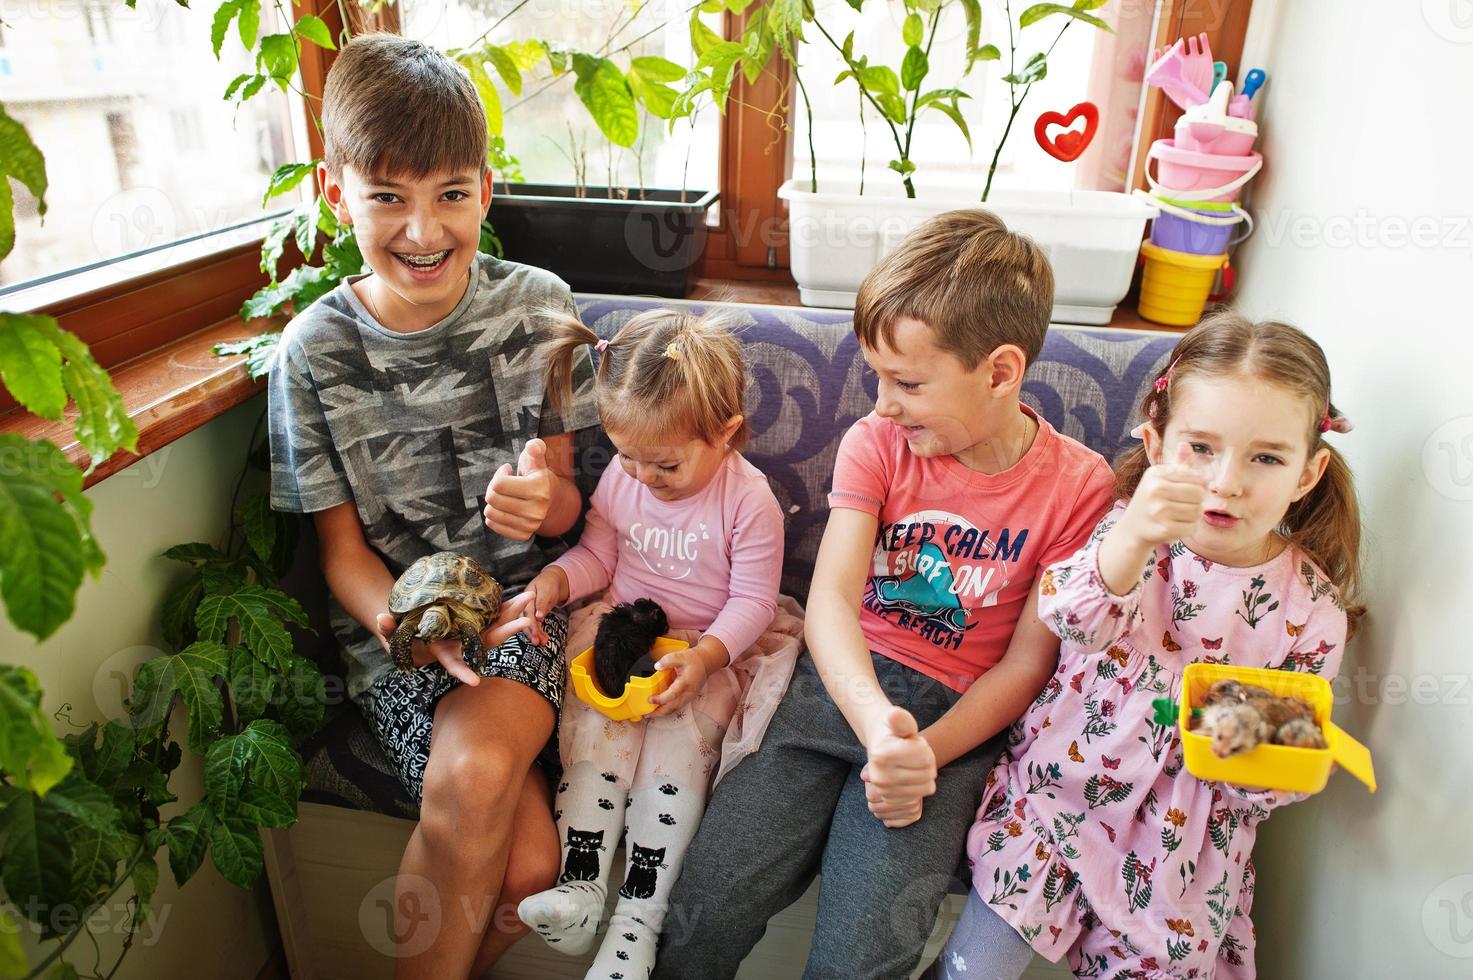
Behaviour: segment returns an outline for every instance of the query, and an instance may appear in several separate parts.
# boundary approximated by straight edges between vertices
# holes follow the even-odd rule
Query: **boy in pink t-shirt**
[[[875,412],[855,423],[840,442],[830,499],[831,513],[816,562],[805,631],[812,658],[802,658],[759,750],[733,769],[713,796],[671,900],[672,907],[698,911],[682,934],[666,935],[654,977],[731,978],[773,914],[795,900],[822,871],[819,917],[805,977],[902,977],[914,970],[954,871],[1003,732],[1044,687],[1055,666],[1058,641],[1036,618],[1037,580],[1046,565],[1076,552],[1112,499],[1113,476],[1104,458],[1058,432],[1019,402],[1023,373],[1042,347],[1052,303],[1052,274],[1042,250],[982,209],[942,213],[918,229],[868,275],[857,297],[854,324],[865,360],[879,378]]]

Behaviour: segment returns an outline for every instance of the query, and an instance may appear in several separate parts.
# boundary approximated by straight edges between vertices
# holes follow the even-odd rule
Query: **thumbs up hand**
[[[866,784],[866,798],[870,811],[888,828],[904,827],[921,819],[923,798],[936,792],[937,769],[934,754],[927,740],[921,736],[914,716],[902,708],[892,707],[883,717],[867,741],[868,761],[861,772],[861,778]]]
[[[1150,467],[1143,475],[1120,523],[1128,528],[1133,539],[1141,545],[1152,547],[1183,539],[1197,528],[1206,501],[1208,476],[1204,463],[1187,441],[1177,443],[1174,459]]]
[[[485,494],[486,504],[483,513],[485,524],[491,531],[516,540],[528,540],[546,520],[551,500],[553,475],[546,459],[546,443],[535,437],[525,445],[519,457],[515,474],[510,464],[503,464],[492,477]]]

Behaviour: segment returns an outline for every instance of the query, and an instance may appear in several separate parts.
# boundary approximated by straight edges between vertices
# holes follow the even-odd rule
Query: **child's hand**
[[[531,604],[527,610],[534,623],[528,628],[528,634],[537,645],[546,645],[549,641],[542,624],[549,612],[567,601],[569,594],[569,584],[565,573],[555,566],[548,566],[529,583],[522,595],[531,595]]]
[[[660,705],[648,717],[661,717],[678,711],[695,698],[705,686],[709,673],[708,667],[699,647],[695,646],[667,654],[656,663],[656,669],[673,669],[676,677],[665,691],[650,698],[651,702]]]
[[[535,437],[526,444],[519,458],[515,476],[509,463],[503,464],[492,477],[485,494],[486,502],[483,515],[486,526],[494,532],[515,540],[528,540],[546,520],[551,501],[553,475],[546,460],[546,444]]]
[[[495,649],[520,632],[527,631],[530,638],[532,629],[539,628],[531,612],[531,596],[524,593],[503,603],[495,620],[481,632],[482,649],[487,651]],[[459,638],[438,640],[428,643],[416,638],[411,644],[411,655],[415,667],[438,661],[449,674],[468,686],[478,686],[481,678],[465,663]],[[378,614],[377,627],[386,650],[397,625],[397,619],[388,612]]]
[[[1144,473],[1120,523],[1138,543],[1151,547],[1180,540],[1195,530],[1201,518],[1207,492],[1207,477],[1195,464],[1195,454],[1190,444],[1184,441],[1177,445],[1174,460],[1152,466]]]
[[[920,734],[914,716],[902,708],[891,708],[867,742],[868,762],[861,772],[861,779],[866,782],[866,799],[872,813],[888,828],[900,828],[920,820],[924,797],[935,794],[937,771],[934,753],[929,744]]]

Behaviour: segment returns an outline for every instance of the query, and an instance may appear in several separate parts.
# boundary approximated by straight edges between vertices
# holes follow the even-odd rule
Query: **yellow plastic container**
[[[673,680],[674,671],[661,669],[649,677],[630,677],[622,694],[614,699],[601,692],[593,673],[593,647],[589,647],[572,661],[570,673],[574,691],[577,697],[615,721],[638,721],[658,707],[648,699],[667,689]],[[651,648],[651,656],[656,662],[665,655],[690,647],[688,642],[668,637],[659,637]]]
[[[1376,783],[1370,750],[1330,721],[1333,696],[1329,683],[1317,675],[1288,671],[1193,662],[1185,668],[1178,722],[1187,770],[1200,779],[1303,793],[1317,793],[1326,786],[1333,762],[1340,765],[1375,793]],[[1328,744],[1326,750],[1262,744],[1245,753],[1224,759],[1213,754],[1211,738],[1188,730],[1192,709],[1201,705],[1211,685],[1226,678],[1263,687],[1278,696],[1297,696],[1309,704]]]
[[[1141,252],[1145,259],[1138,309],[1143,318],[1160,324],[1178,326],[1193,326],[1199,320],[1219,271],[1227,261],[1228,255],[1200,255],[1167,249],[1148,241],[1142,243]]]

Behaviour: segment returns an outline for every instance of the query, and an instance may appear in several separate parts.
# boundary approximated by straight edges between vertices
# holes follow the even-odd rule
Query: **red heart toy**
[[[1099,122],[1099,110],[1093,102],[1085,101],[1076,105],[1066,114],[1051,111],[1041,114],[1035,122],[1034,133],[1038,145],[1046,152],[1060,161],[1071,162],[1082,154],[1095,136]],[[1066,129],[1053,139],[1048,136],[1047,128],[1051,125],[1056,125]],[[1083,132],[1071,128],[1074,122],[1082,117],[1085,123]]]

